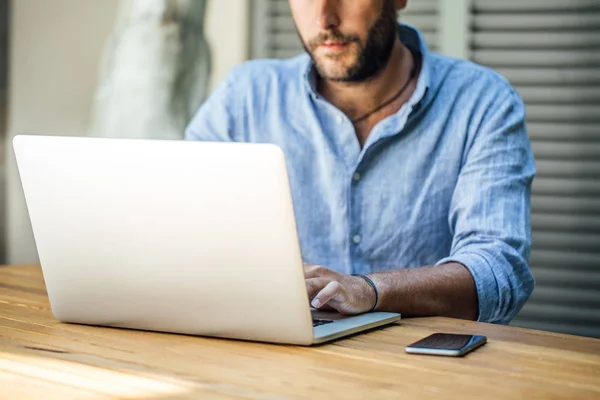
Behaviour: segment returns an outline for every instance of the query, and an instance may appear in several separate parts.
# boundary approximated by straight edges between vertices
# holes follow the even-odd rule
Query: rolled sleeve
[[[497,316],[497,311],[500,309],[498,291],[499,286],[497,282],[492,268],[485,257],[475,253],[466,253],[457,254],[440,260],[437,265],[453,262],[462,264],[467,268],[473,277],[475,283],[479,305],[478,321],[482,322],[489,321],[493,321]]]
[[[531,240],[530,211],[530,188],[535,172],[532,152],[526,132],[524,120],[524,107],[518,95],[511,88],[503,96],[499,96],[489,107],[468,148],[452,199],[449,216],[449,223],[453,238],[450,255],[436,264],[455,262],[465,265],[473,277],[477,291],[479,306],[479,321],[506,324],[510,322],[523,306],[533,291],[534,281],[528,265]]]

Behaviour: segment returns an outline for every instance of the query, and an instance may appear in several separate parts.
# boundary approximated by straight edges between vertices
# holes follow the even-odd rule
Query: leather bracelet
[[[351,274],[351,276],[355,276],[359,277],[363,279],[373,288],[375,295],[375,302],[371,309],[367,312],[372,312],[376,307],[378,303],[378,291],[374,283],[371,279],[364,275],[358,274]]]

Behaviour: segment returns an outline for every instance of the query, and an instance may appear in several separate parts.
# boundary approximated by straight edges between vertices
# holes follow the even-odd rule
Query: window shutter
[[[438,14],[439,6],[438,0],[413,0],[407,2],[407,8],[399,14],[399,20],[416,28],[422,33],[428,46],[431,51],[438,51],[438,42],[439,18]]]
[[[526,105],[528,130],[535,156],[538,173],[532,189],[532,218],[533,240],[530,265],[537,282],[534,293],[513,324],[533,328],[600,337],[600,0],[473,0],[472,16],[471,51],[473,61],[492,67],[506,77],[520,93]]]
[[[252,51],[253,58],[283,58],[292,57],[302,52],[303,48],[298,36],[290,11],[288,0],[255,0],[253,28],[254,32]]]
[[[302,52],[303,48],[298,36],[290,11],[288,0],[254,0],[253,15],[253,33],[251,54],[253,58],[281,58],[292,57]],[[438,0],[415,0],[409,1],[407,9],[400,14],[400,20],[414,26],[422,31],[428,44],[433,50],[437,50],[437,36],[438,20],[437,16]]]

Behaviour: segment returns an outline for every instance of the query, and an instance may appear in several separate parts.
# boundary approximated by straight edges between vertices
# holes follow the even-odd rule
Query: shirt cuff
[[[465,266],[471,274],[475,283],[478,299],[478,310],[479,308],[478,322],[497,322],[499,310],[498,284],[490,264],[485,258],[479,254],[470,252],[458,253],[445,258],[437,262],[436,265],[446,264],[452,262],[459,263]]]

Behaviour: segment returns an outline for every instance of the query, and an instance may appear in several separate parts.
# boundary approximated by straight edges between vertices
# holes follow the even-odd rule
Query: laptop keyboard
[[[318,326],[323,325],[334,322],[335,321],[330,320],[318,319],[313,319],[313,327],[314,327]]]

